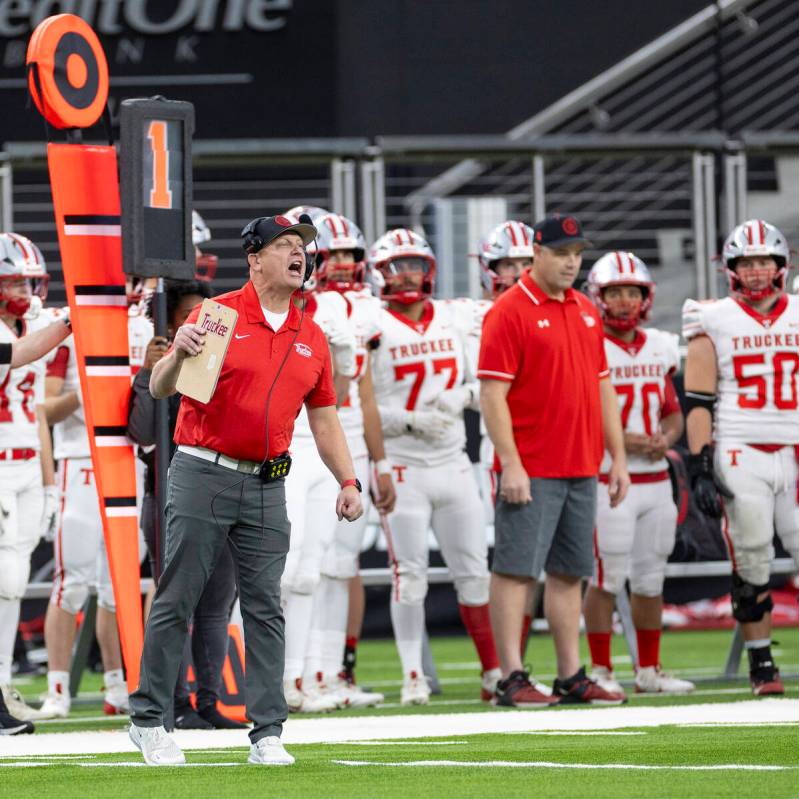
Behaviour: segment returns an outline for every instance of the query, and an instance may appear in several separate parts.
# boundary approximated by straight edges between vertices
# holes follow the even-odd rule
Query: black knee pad
[[[739,622],[743,623],[760,621],[766,613],[773,609],[773,602],[769,593],[764,600],[758,601],[758,596],[768,589],[768,584],[756,585],[747,582],[740,577],[736,571],[732,573],[732,588],[731,593],[733,617]]]

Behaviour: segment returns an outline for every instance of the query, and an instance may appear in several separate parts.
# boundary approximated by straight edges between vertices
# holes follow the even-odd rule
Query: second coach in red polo
[[[609,473],[609,489],[614,506],[624,498],[629,484],[617,396],[608,376],[601,321],[592,302],[571,287],[578,275],[586,240],[575,217],[555,215],[541,221],[534,228],[534,261],[529,271],[497,300],[484,321],[478,375],[481,380],[481,405],[487,430],[495,447],[501,479],[495,517],[495,542],[490,601],[491,619],[503,674],[497,688],[496,703],[520,708],[560,703],[619,703],[623,698],[604,691],[580,668],[578,643],[581,608],[581,578],[592,575],[592,541],[596,508],[596,482],[604,447],[614,460]],[[545,571],[545,611],[556,648],[558,675],[551,695],[534,684],[522,666],[519,641],[534,582]]]

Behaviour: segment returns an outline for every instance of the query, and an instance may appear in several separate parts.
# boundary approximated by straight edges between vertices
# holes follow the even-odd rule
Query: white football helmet
[[[211,232],[201,215],[196,210],[192,210],[192,243],[196,246],[210,240],[211,238]]]
[[[435,281],[436,259],[427,241],[413,230],[398,227],[383,234],[371,247],[368,258],[369,278],[375,294],[382,299],[393,301],[408,305],[432,296]],[[423,275],[423,282],[418,290],[408,290],[397,287],[397,277],[402,272],[391,265],[395,262],[418,259]]]
[[[330,213],[315,218],[314,223],[318,230],[316,260],[316,283],[319,290],[333,290],[341,292],[363,288],[366,264],[365,263],[366,244],[363,234],[356,224],[342,215]],[[354,263],[329,265],[330,252],[338,250],[352,251]],[[342,274],[349,269],[350,273],[349,279],[342,279]],[[334,270],[336,274],[335,280],[330,276]]]
[[[722,258],[729,281],[730,293],[739,293],[751,300],[758,301],[775,293],[784,291],[790,256],[790,250],[785,237],[778,228],[762,220],[755,219],[744,222],[733,230],[724,243],[722,251]],[[767,256],[773,258],[777,266],[777,272],[771,284],[761,289],[752,289],[744,286],[736,272],[736,266],[738,259],[751,256]]]
[[[330,213],[332,213],[320,207],[307,205],[297,205],[286,211],[284,215],[298,219],[300,215],[305,214],[311,217],[313,223],[316,227],[316,220],[320,217]]]
[[[211,231],[198,211],[192,210],[192,239],[195,249],[195,279],[204,282],[211,282],[215,276],[218,265],[218,255],[205,253],[200,250],[199,245],[208,241],[212,238]]]
[[[518,281],[518,276],[509,279],[500,277],[494,270],[495,261],[506,258],[534,258],[533,241],[534,232],[531,227],[522,222],[513,220],[508,220],[496,226],[481,243],[478,257],[481,268],[481,281],[484,288],[493,296],[497,296],[503,291]]]
[[[647,319],[651,310],[655,292],[655,284],[645,263],[639,257],[629,252],[616,251],[607,253],[598,259],[590,270],[587,280],[587,292],[597,306],[603,319],[616,329],[625,330],[632,329]],[[621,285],[631,285],[640,287],[643,295],[641,305],[637,315],[623,318],[613,316],[603,297],[603,290],[611,286]]]
[[[9,314],[21,318],[27,313],[31,306],[32,297],[37,297],[43,302],[46,298],[49,278],[44,258],[38,247],[25,236],[12,233],[0,233],[0,300]],[[28,280],[31,290],[30,296],[25,299],[7,297],[7,284],[20,278]]]

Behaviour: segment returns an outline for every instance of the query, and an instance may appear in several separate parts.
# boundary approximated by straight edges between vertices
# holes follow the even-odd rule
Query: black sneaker
[[[30,734],[34,732],[34,725],[29,721],[22,721],[12,716],[8,711],[0,694],[0,736],[7,735]]]
[[[190,706],[186,707],[175,707],[175,728],[185,730],[211,730],[215,729],[213,725],[203,718]]]
[[[597,683],[586,676],[585,670],[582,666],[576,674],[565,680],[555,679],[553,686],[553,695],[560,697],[561,704],[621,705],[627,701],[626,694],[606,690]]]
[[[200,717],[211,725],[216,729],[246,729],[248,725],[233,720],[224,716],[215,706],[211,705],[200,709],[197,712]]]
[[[526,708],[538,708],[549,707],[559,703],[559,697],[544,693],[531,683],[528,671],[513,671],[507,679],[498,681],[495,696],[491,703],[500,706]]]

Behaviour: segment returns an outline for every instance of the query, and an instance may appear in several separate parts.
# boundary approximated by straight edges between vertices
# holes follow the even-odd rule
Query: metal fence
[[[280,212],[296,204],[320,205],[356,218],[370,243],[387,228],[410,225],[427,235],[439,259],[437,292],[441,296],[477,296],[480,290],[476,253],[479,239],[495,224],[509,217],[532,221],[554,210],[578,215],[594,245],[585,254],[586,268],[604,251],[620,248],[635,251],[651,266],[659,288],[653,323],[678,331],[680,308],[685,297],[712,298],[724,292],[715,258],[723,233],[750,214],[761,215],[784,227],[790,241],[799,235],[799,220],[792,215],[799,178],[799,134],[791,132],[745,133],[733,141],[711,132],[680,134],[566,134],[513,142],[507,136],[423,137],[382,137],[371,143],[362,139],[199,141],[194,143],[195,203],[214,233],[209,247],[221,257],[216,287],[220,292],[240,285],[245,270],[239,235],[242,224],[257,215]],[[51,270],[51,300],[63,302],[63,284],[43,145],[9,144],[0,158],[0,218],[4,226],[29,236],[41,246]],[[451,181],[437,185],[437,176],[450,175],[452,164],[480,164],[453,191]]]

